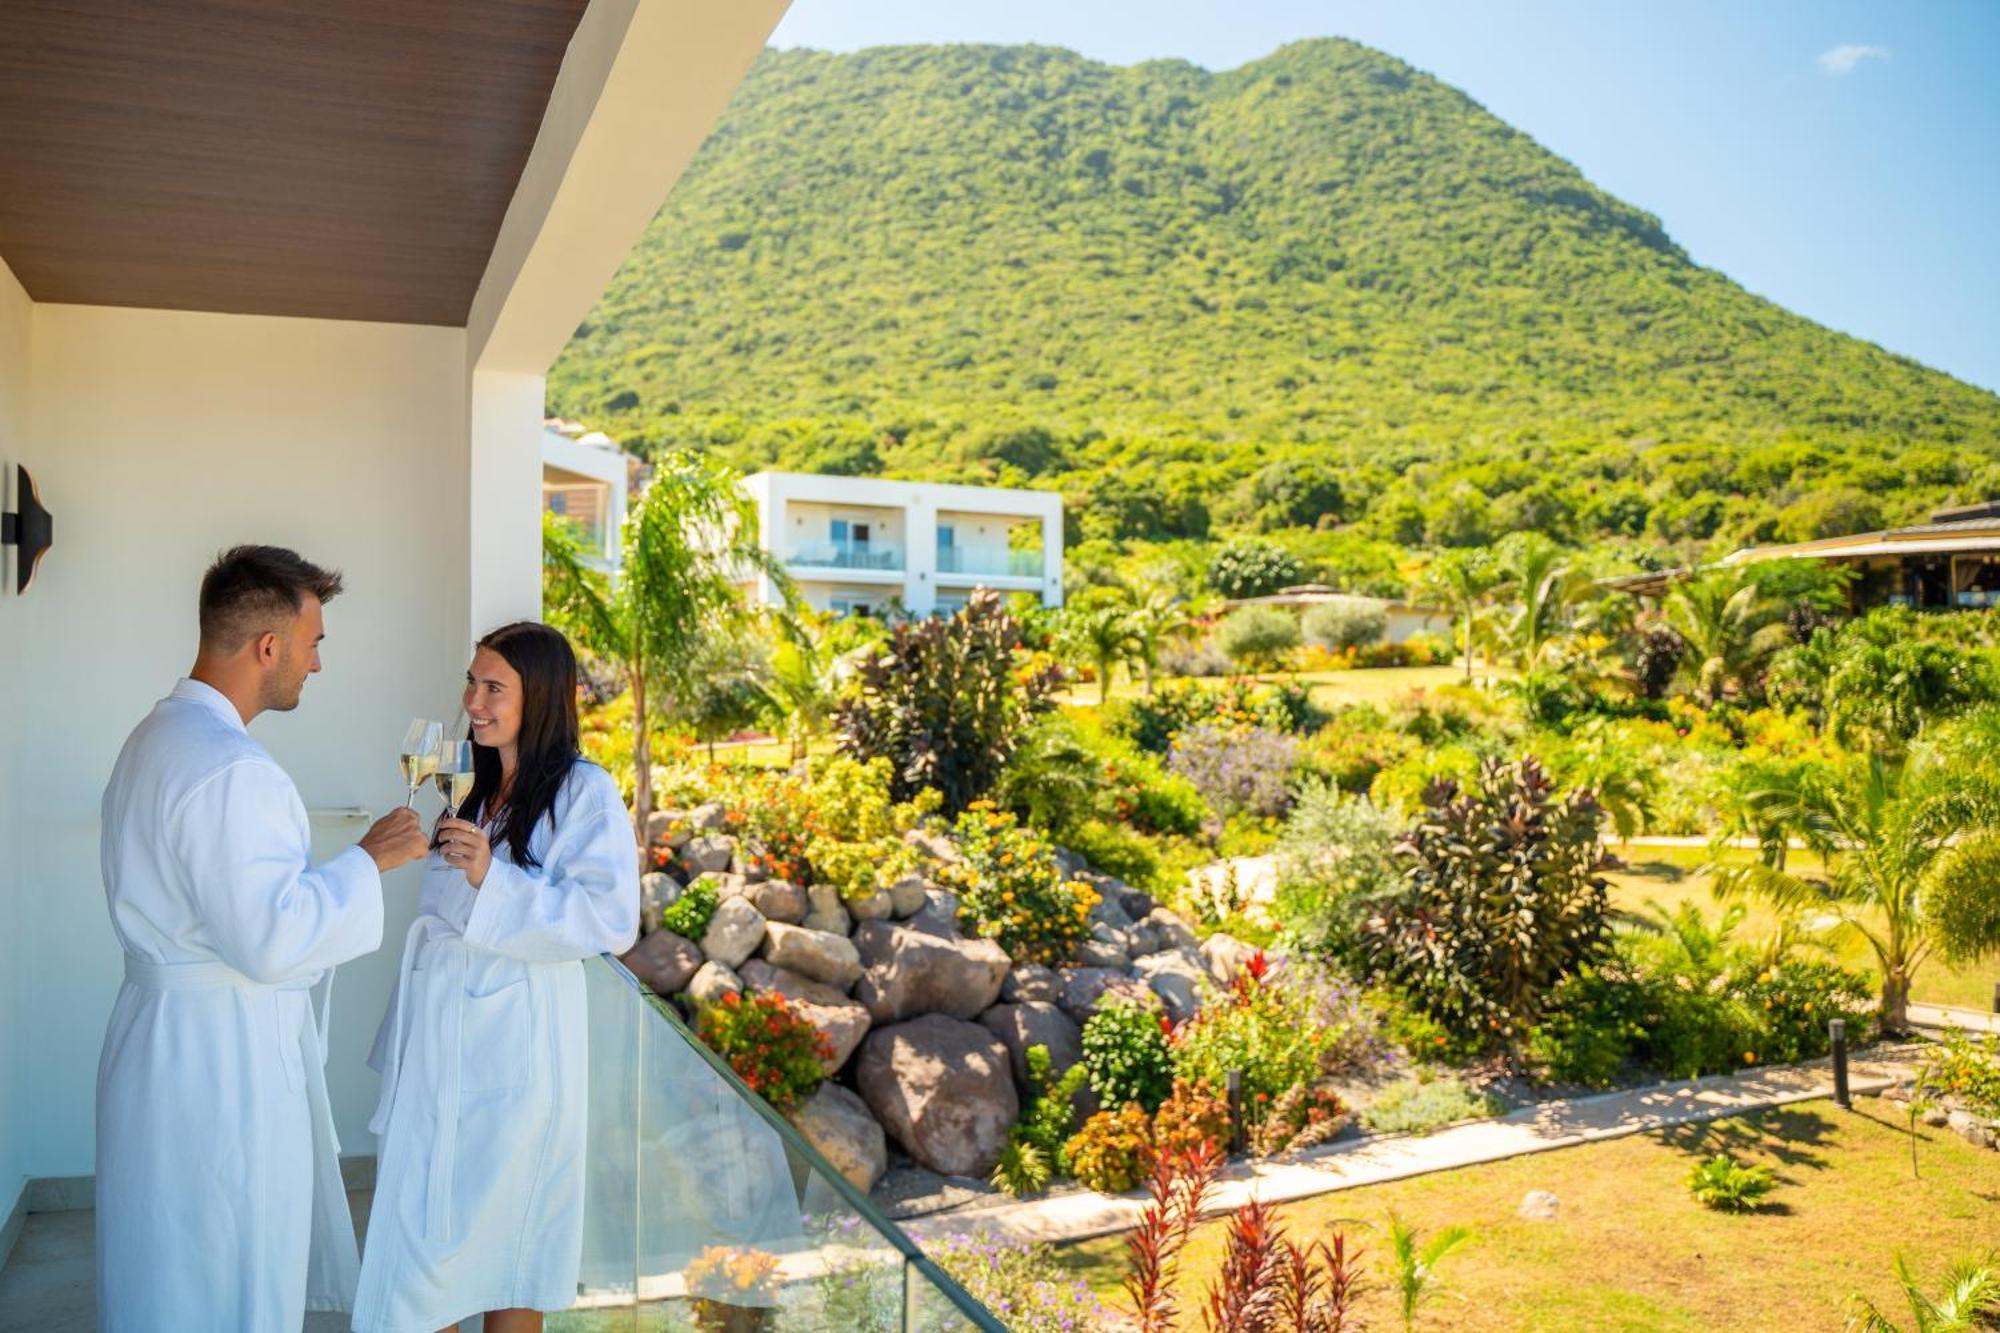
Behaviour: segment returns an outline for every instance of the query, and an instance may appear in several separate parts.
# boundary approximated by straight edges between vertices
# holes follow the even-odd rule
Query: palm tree
[[[1128,625],[1132,638],[1131,660],[1138,664],[1143,674],[1144,692],[1150,696],[1155,691],[1155,673],[1163,647],[1185,633],[1192,625],[1188,604],[1168,588],[1155,586],[1148,589],[1128,611]]]
[[[1428,595],[1443,601],[1452,612],[1459,627],[1466,682],[1470,684],[1473,674],[1474,641],[1484,600],[1498,578],[1488,553],[1482,549],[1459,549],[1444,552],[1424,570],[1423,583]]]
[[[1417,1231],[1393,1211],[1388,1218],[1389,1260],[1405,1332],[1414,1328],[1417,1311],[1424,1302],[1435,1295],[1435,1270],[1445,1257],[1472,1240],[1473,1232],[1463,1225],[1448,1226],[1437,1232],[1426,1242],[1420,1243]]]
[[[1675,584],[1665,600],[1664,610],[1667,623],[1680,635],[1688,649],[1681,668],[1693,675],[1696,688],[1710,705],[1719,702],[1731,687],[1743,689],[1758,664],[1789,641],[1789,630],[1758,590],[1737,571],[1718,571]]]
[[[809,761],[811,741],[829,728],[841,686],[852,672],[855,659],[879,637],[868,630],[878,624],[865,616],[833,619],[818,617],[808,624],[804,617],[779,619],[777,644],[772,654],[764,687],[779,726],[789,741],[791,761],[797,763]]]
[[[1903,1254],[1897,1253],[1893,1268],[1912,1315],[1909,1333],[1971,1333],[1993,1327],[2000,1314],[2000,1256],[1990,1254],[1981,1260],[1961,1256],[1946,1269],[1943,1294],[1935,1301],[1921,1288]],[[1870,1299],[1856,1295],[1854,1311],[1846,1326],[1850,1333],[1904,1333],[1905,1327],[1889,1319]]]
[[[2000,729],[1990,709],[1943,734],[1899,765],[1876,754],[1842,763],[1769,770],[1772,786],[1739,794],[1766,827],[1800,839],[1823,859],[1824,878],[1789,871],[1768,842],[1759,861],[1748,866],[1713,866],[1718,897],[1754,893],[1788,912],[1833,915],[1840,931],[1867,942],[1882,975],[1881,1022],[1888,1032],[1905,1032],[1912,977],[1937,947],[1970,959],[2000,947],[2000,920],[1988,910],[1940,917],[1939,906],[1980,901],[1988,893],[2000,840],[2000,778],[1987,745]]]
[[[1108,596],[1081,599],[1063,611],[1057,635],[1070,655],[1092,663],[1098,675],[1100,705],[1106,703],[1117,666],[1138,656],[1138,637],[1132,622],[1132,607],[1124,594],[1107,590]]]
[[[1529,531],[1510,534],[1495,550],[1500,581],[1514,602],[1501,624],[1502,637],[1524,671],[1532,671],[1561,630],[1563,613],[1584,582],[1581,573],[1571,563],[1565,551],[1541,533]]]
[[[587,565],[572,535],[558,522],[545,522],[543,550],[545,616],[550,623],[620,670],[632,694],[636,826],[642,831],[652,808],[650,717],[659,704],[668,715],[695,705],[686,669],[706,643],[740,633],[758,614],[739,590],[738,583],[761,572],[774,581],[790,605],[794,592],[780,565],[758,545],[756,513],[733,474],[690,453],[674,452],[657,458],[652,483],[627,514],[622,536],[623,563],[616,581]]]

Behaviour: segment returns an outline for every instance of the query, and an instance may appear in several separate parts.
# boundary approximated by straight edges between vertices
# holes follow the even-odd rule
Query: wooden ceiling
[[[34,300],[462,326],[586,0],[11,0],[0,6],[0,255]]]

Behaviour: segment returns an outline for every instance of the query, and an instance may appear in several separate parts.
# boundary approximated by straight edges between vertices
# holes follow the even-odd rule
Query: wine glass
[[[426,778],[435,773],[442,730],[439,723],[423,719],[415,719],[407,726],[400,751],[400,764],[408,789],[405,808],[410,808],[414,802],[414,796]]]
[[[444,817],[453,818],[471,792],[475,778],[471,741],[463,739],[443,739],[437,747],[435,778],[438,789],[445,802]]]

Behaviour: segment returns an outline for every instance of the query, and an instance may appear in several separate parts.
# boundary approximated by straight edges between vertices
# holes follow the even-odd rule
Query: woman
[[[583,957],[631,948],[638,930],[638,864],[631,822],[614,779],[579,756],[575,659],[563,636],[543,625],[519,622],[482,638],[467,674],[463,708],[470,719],[476,779],[458,818],[441,818],[396,991],[375,1043],[383,1090],[371,1128],[383,1137],[353,1326],[368,1333],[429,1333],[483,1311],[487,1333],[541,1329],[543,1311],[569,1307],[576,1292],[581,1252],[585,1141],[586,1017]]]

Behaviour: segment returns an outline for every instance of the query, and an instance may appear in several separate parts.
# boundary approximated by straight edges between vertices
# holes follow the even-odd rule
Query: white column
[[[468,414],[469,454],[467,501],[469,508],[469,644],[493,629],[516,620],[539,618],[541,606],[541,459],[540,442],[545,380],[539,375],[476,371],[470,375]],[[413,578],[424,579],[432,572],[412,571]]]
[[[915,616],[929,616],[936,609],[937,519],[935,503],[929,495],[920,491],[905,503],[905,567],[903,599],[906,611]]]
[[[786,562],[790,543],[787,522],[788,495],[782,479],[774,475],[762,479],[762,491],[758,494],[759,522],[759,544],[765,552],[780,562]],[[777,606],[781,601],[776,588],[767,574],[759,573],[756,579],[757,602],[766,606]]]
[[[1060,495],[1055,495],[1041,517],[1043,557],[1043,583],[1042,600],[1045,607],[1060,607],[1063,603],[1064,547],[1062,501]]]

